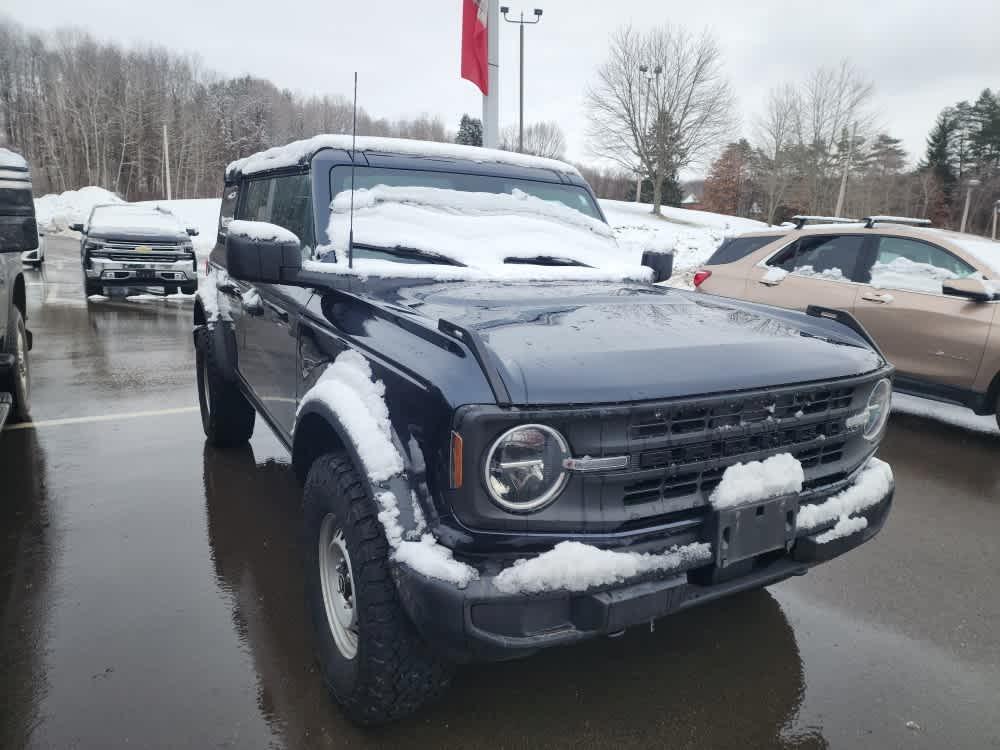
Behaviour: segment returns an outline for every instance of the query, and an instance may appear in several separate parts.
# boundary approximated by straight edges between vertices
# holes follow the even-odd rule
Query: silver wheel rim
[[[331,634],[340,653],[347,659],[354,659],[358,649],[358,633],[355,592],[351,562],[343,532],[336,524],[333,514],[327,514],[321,525],[319,540],[319,570],[324,606]]]
[[[23,331],[17,327],[16,337],[17,369],[17,375],[20,391],[25,400],[28,398],[30,385],[28,373],[28,367],[25,337]]]

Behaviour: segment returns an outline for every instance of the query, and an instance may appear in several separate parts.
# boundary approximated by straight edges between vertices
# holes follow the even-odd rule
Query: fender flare
[[[314,399],[301,407],[297,415],[293,436],[292,457],[293,465],[300,481],[304,483],[308,467],[316,457],[328,451],[328,446],[311,445],[307,442],[314,433],[312,429],[301,430],[300,426],[320,420],[336,435],[337,448],[346,452],[361,476],[366,493],[376,508],[381,509],[378,495],[387,491],[392,492],[396,499],[399,512],[398,521],[404,532],[404,537],[408,538],[419,530],[419,525],[411,498],[412,484],[410,480],[412,469],[408,455],[394,429],[392,433],[393,445],[403,460],[404,468],[402,472],[382,481],[372,480],[350,435],[335,412],[327,404]]]

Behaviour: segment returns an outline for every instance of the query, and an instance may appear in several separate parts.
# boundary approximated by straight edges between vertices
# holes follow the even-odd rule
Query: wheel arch
[[[23,319],[27,322],[26,288],[23,274],[18,274],[14,280],[12,302],[14,307],[19,310]]]

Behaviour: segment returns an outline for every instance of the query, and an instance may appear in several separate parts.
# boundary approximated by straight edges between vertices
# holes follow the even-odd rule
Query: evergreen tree
[[[457,144],[476,146],[483,146],[483,128],[482,121],[477,118],[471,118],[468,114],[463,114],[461,118],[458,133],[455,140]]]
[[[957,180],[954,167],[953,150],[955,143],[957,124],[952,109],[946,109],[939,116],[927,140],[927,147],[922,169],[931,170],[943,190],[949,195]]]

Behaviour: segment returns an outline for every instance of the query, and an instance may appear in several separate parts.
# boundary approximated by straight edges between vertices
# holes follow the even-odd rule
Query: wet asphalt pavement
[[[0,438],[0,747],[435,747],[1000,748],[1000,440],[910,417],[894,416],[881,456],[893,464],[899,488],[887,529],[869,544],[801,578],[680,614],[624,636],[546,653],[525,661],[463,668],[446,700],[410,722],[366,732],[347,723],[327,697],[312,658],[297,545],[299,494],[284,449],[260,422],[249,449],[224,453],[206,447],[196,408],[189,301],[84,302],[75,242],[53,240],[44,271],[28,271],[29,325],[36,337],[32,360],[34,429],[7,430]]]

